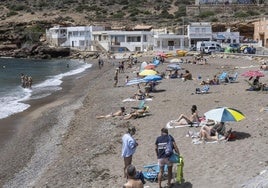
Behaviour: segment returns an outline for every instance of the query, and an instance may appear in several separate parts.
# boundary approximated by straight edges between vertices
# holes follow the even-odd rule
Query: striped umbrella
[[[233,108],[223,107],[219,107],[214,109],[213,109],[209,111],[204,114],[206,118],[207,119],[208,119],[220,122],[235,121],[235,122],[243,120],[245,117],[243,113]]]

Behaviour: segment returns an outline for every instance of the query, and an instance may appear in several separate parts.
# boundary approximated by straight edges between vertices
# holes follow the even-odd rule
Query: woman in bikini
[[[189,124],[191,125],[195,123],[199,123],[200,122],[198,114],[197,107],[196,105],[193,105],[191,109],[191,116],[189,117],[185,116],[187,115],[181,114],[178,119],[173,122],[174,123],[180,125],[185,125]]]
[[[113,113],[107,114],[109,115],[104,115],[98,116],[95,118],[99,119],[112,117],[119,116],[124,116],[126,114],[125,111],[125,107],[121,107],[119,111]]]

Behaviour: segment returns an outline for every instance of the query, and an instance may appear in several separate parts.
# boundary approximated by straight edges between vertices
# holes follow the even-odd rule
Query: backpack
[[[166,157],[170,157],[173,153],[173,144],[170,136],[168,134],[168,138],[169,138],[165,149],[165,153]]]

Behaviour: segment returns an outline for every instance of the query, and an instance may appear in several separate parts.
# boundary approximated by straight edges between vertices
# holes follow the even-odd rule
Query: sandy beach
[[[201,127],[188,127],[173,129],[169,129],[170,134],[174,137],[184,159],[184,184],[175,183],[172,187],[195,187],[199,188],[216,187],[222,188],[239,187],[258,187],[258,185],[268,185],[268,157],[268,120],[267,111],[260,112],[261,107],[267,107],[267,91],[246,91],[249,86],[241,74],[246,71],[259,69],[261,58],[244,57],[228,55],[213,55],[207,57],[207,65],[198,65],[189,63],[180,65],[184,69],[188,70],[193,74],[194,80],[185,81],[178,79],[163,79],[160,84],[156,86],[157,91],[149,94],[153,96],[151,101],[145,102],[149,107],[150,115],[141,118],[126,120],[116,117],[105,119],[96,119],[96,115],[102,115],[117,111],[122,106],[126,107],[127,112],[131,112],[131,107],[137,107],[140,102],[121,102],[133,95],[137,90],[136,86],[125,86],[125,78],[128,74],[130,79],[136,76],[135,72],[139,70],[140,64],[127,69],[119,75],[119,82],[118,87],[113,87],[114,73],[116,66],[106,61],[103,68],[99,69],[96,60],[87,60],[94,65],[82,74],[66,78],[62,90],[42,100],[30,101],[32,107],[23,112],[0,121],[1,135],[5,136],[0,145],[0,187],[71,187],[114,188],[121,187],[126,181],[123,177],[123,160],[121,156],[121,138],[129,125],[134,125],[137,129],[135,137],[139,144],[132,163],[140,170],[144,170],[142,166],[158,162],[154,150],[156,137],[160,135],[160,129],[165,126],[171,120],[177,119],[181,113],[190,115],[190,109],[193,104],[197,105],[200,116],[211,109],[221,106],[236,108],[245,114],[246,118],[239,122],[227,122],[227,128],[232,128],[236,135],[236,139],[226,142],[193,144],[192,139],[186,136],[188,131],[198,132]],[[202,86],[197,78],[200,74],[204,80],[227,70],[231,74],[238,72],[237,82],[211,86],[208,94],[195,94],[195,89]],[[138,58],[140,62],[152,60],[152,55],[141,54]],[[157,66],[158,72],[165,72],[168,62]],[[144,185],[148,188],[157,188],[157,182],[148,182]],[[261,77],[261,82],[268,84],[267,70],[264,77]],[[183,59],[193,60],[188,56]],[[9,128],[2,127],[7,124]],[[167,181],[163,181],[164,186]]]

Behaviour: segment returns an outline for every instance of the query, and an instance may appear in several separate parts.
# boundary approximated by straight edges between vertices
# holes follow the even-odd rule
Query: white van
[[[220,51],[221,49],[221,44],[217,42],[213,41],[198,41],[196,45],[197,52],[198,51],[204,51],[204,48],[207,47],[211,46],[212,47],[216,47],[217,51]]]
[[[214,52],[218,51],[216,47],[214,46],[207,46],[205,47],[204,48],[204,53],[206,54],[210,54]]]

